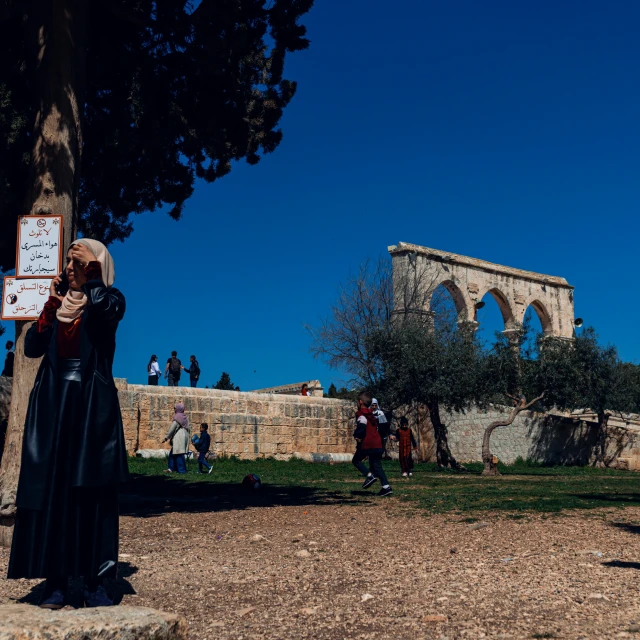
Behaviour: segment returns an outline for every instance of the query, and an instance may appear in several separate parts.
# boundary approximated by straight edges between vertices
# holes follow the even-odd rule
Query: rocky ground
[[[409,508],[395,497],[353,505],[342,502],[317,504],[217,506],[215,500],[208,504],[166,503],[163,509],[147,509],[121,518],[121,578],[114,586],[126,604],[147,606],[183,614],[188,620],[191,638],[249,639],[432,638],[640,638],[640,524],[640,508],[569,511],[554,515],[480,515],[477,519],[450,514],[430,516]],[[4,581],[0,579],[0,602],[37,598],[39,581]],[[0,549],[0,571],[5,572],[9,553]],[[124,505],[124,513],[136,512],[135,505]]]

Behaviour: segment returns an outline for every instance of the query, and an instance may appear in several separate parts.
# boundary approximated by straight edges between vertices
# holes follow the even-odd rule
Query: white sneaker
[[[412,472],[409,472],[408,476],[409,474],[409,477],[412,477],[413,473],[412,475]]]
[[[406,478],[407,477],[407,473],[405,472],[403,472],[402,474],[403,475],[401,476]]]
[[[211,466],[208,472],[208,474],[211,474],[213,470],[213,467]]]

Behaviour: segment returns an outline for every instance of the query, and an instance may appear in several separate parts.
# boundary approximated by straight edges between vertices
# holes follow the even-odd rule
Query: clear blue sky
[[[341,376],[310,356],[304,323],[316,324],[335,298],[337,285],[368,256],[375,256],[402,240],[566,278],[575,287],[576,314],[597,328],[603,341],[617,344],[624,359],[640,359],[634,319],[640,309],[637,288],[640,123],[639,42],[640,3],[573,1],[534,3],[406,0],[395,4],[380,0],[318,1],[306,20],[312,47],[289,58],[287,76],[298,81],[299,91],[283,117],[284,142],[257,166],[236,165],[231,174],[212,186],[200,182],[179,223],[158,212],[137,217],[132,238],[113,247],[118,285],[128,298],[128,312],[120,330],[114,375],[143,383],[149,354],[156,353],[164,362],[174,347],[186,361],[191,352],[198,356],[203,372],[202,385],[214,383],[224,369],[243,390],[313,378],[340,383]],[[498,308],[489,303],[479,318],[491,332],[498,327]]]

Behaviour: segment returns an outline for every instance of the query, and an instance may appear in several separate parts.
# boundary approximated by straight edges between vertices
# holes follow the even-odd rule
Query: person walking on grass
[[[204,473],[203,467],[207,467],[209,475],[213,470],[213,466],[207,461],[206,456],[210,449],[211,441],[208,431],[208,423],[202,423],[200,427],[200,436],[194,435],[192,439],[192,443],[198,453],[198,465],[199,469],[198,473]]]
[[[184,404],[180,403],[175,405],[175,414],[168,432],[162,443],[170,441],[171,447],[168,459],[168,468],[164,471],[169,473],[176,472],[182,474],[187,473],[186,462],[186,456],[189,446],[189,435],[190,431],[188,418],[185,413],[185,409]]]
[[[190,364],[189,368],[182,367],[182,370],[189,374],[190,378],[190,384],[191,388],[196,388],[201,373],[200,368],[195,355],[190,355]]]
[[[377,399],[373,397],[371,406],[371,410],[378,422],[378,432],[382,438],[383,448],[383,459],[390,459],[386,451],[388,439],[390,435],[390,425],[384,412],[380,408]]]
[[[156,355],[152,355],[149,363],[147,368],[148,370],[148,385],[157,386],[160,378],[162,374],[158,363]]]
[[[383,441],[378,431],[378,423],[370,408],[372,403],[372,397],[367,393],[362,393],[358,399],[358,409],[356,413],[356,427],[354,431],[354,437],[358,443],[356,453],[353,458],[352,462],[365,478],[363,489],[370,487],[379,479],[382,487],[378,493],[379,496],[388,496],[392,494],[392,490],[382,466]],[[365,466],[363,459],[369,457],[369,469]]]
[[[406,416],[400,417],[400,425],[395,434],[391,438],[399,442],[399,457],[402,473],[402,477],[412,476],[413,465],[412,450],[417,452],[417,444],[412,431],[409,427],[409,422]]]
[[[167,361],[165,369],[165,378],[168,379],[168,385],[171,387],[179,386],[179,381],[181,376],[182,366],[181,361],[177,357],[177,351],[172,351],[171,357]]]

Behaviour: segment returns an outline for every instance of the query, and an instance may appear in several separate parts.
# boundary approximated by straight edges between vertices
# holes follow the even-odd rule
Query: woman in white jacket
[[[152,355],[150,361],[148,365],[148,385],[157,386],[162,374],[158,363],[156,355]]]
[[[189,449],[190,435],[189,421],[184,412],[185,410],[184,404],[178,403],[175,407],[175,414],[166,437],[164,438],[163,443],[169,441],[172,447],[169,455],[167,472],[171,472],[186,473],[186,455]]]

